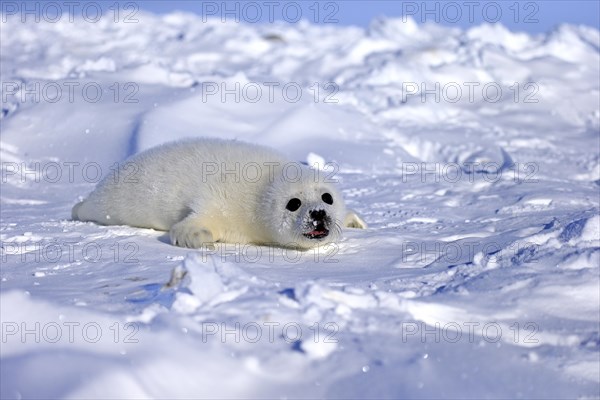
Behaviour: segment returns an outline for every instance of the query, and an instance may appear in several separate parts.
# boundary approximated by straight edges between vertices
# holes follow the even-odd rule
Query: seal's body
[[[264,244],[298,248],[310,248],[320,244],[337,240],[341,232],[341,226],[367,227],[355,213],[346,211],[341,195],[333,185],[318,171],[288,160],[270,148],[240,142],[215,139],[195,139],[163,145],[138,154],[121,164],[117,172],[104,178],[88,198],[73,208],[72,215],[74,220],[91,221],[105,225],[125,225],[169,231],[172,243],[184,247],[196,247],[215,242]]]

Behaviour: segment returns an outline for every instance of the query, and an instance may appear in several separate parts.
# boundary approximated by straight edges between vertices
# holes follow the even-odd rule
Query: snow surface
[[[600,31],[582,26],[561,26],[544,36],[510,32],[499,25],[483,25],[466,31],[396,19],[375,20],[368,29],[302,23],[261,25],[226,23],[178,13],[160,16],[140,12],[137,23],[68,21],[25,23],[11,16],[1,26],[2,111],[1,272],[1,398],[299,398],[595,398],[600,396],[600,148]],[[69,220],[72,205],[91,191],[99,177],[128,156],[161,143],[192,136],[214,136],[270,145],[301,161],[334,163],[346,201],[371,225],[366,231],[348,230],[339,245],[303,253],[263,247],[226,245],[201,251],[172,247],[162,232],[119,226],[106,227]],[[263,95],[257,102],[209,94],[222,84],[231,89],[237,83],[252,90],[262,83]],[[288,83],[302,87],[302,97],[294,103],[280,91]],[[430,91],[438,84],[447,90],[437,102],[434,94],[420,94],[421,84]],[[93,102],[98,86],[103,90],[100,100]],[[63,96],[54,102],[57,86]]]

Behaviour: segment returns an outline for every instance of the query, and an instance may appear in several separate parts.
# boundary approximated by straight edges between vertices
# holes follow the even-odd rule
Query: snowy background
[[[1,398],[315,398],[597,398],[600,394],[600,90],[600,34],[597,28],[564,24],[545,34],[515,33],[499,25],[485,24],[467,29],[415,22],[409,18],[375,18],[367,28],[305,22],[261,24],[240,23],[181,13],[158,15],[121,6],[119,15],[105,9],[101,20],[90,22],[81,17],[22,21],[19,15],[2,15],[1,212]],[[366,231],[348,230],[338,245],[303,253],[263,247],[227,245],[204,251],[172,247],[159,231],[69,221],[71,207],[128,156],[161,143],[195,135],[228,138],[269,145],[300,161],[324,160],[340,167],[336,175],[347,202],[371,225]]]

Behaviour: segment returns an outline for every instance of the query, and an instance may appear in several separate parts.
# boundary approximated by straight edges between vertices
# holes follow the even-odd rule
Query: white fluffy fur
[[[278,153],[268,148],[241,142],[212,139],[195,139],[159,146],[134,156],[122,164],[118,173],[107,176],[85,200],[74,207],[72,213],[73,219],[108,225],[127,225],[169,231],[172,243],[181,246],[194,248],[214,242],[265,244],[299,248],[309,248],[339,239],[342,225],[363,228],[367,226],[356,214],[346,211],[341,195],[333,185],[325,182],[325,177],[314,170],[288,160]],[[323,209],[330,218],[329,235],[321,239],[308,238],[303,235],[313,224],[310,212]],[[301,199],[302,205],[295,213],[286,209],[287,202],[293,198]],[[324,192],[330,193],[334,200],[332,205],[326,204],[321,197]],[[301,171],[301,179],[294,183],[297,171]]]

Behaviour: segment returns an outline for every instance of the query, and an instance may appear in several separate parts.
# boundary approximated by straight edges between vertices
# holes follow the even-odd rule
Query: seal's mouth
[[[323,227],[322,229],[316,229],[307,233],[302,234],[307,238],[310,239],[321,239],[327,237],[329,234],[329,230]]]

